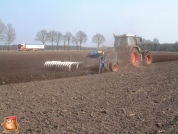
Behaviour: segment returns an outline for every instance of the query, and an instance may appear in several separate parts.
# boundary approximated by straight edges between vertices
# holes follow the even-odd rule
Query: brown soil
[[[115,73],[107,72],[101,74],[91,73],[87,73],[84,71],[71,72],[71,73],[52,70],[44,70],[43,67],[45,61],[52,60],[68,60],[69,55],[72,55],[73,61],[84,61],[85,57],[88,52],[42,52],[38,53],[34,52],[12,52],[8,53],[0,53],[0,82],[7,85],[0,85],[0,119],[3,123],[3,118],[12,115],[17,115],[17,121],[20,125],[19,129],[20,133],[29,134],[35,134],[40,133],[44,134],[53,133],[108,133],[138,133],[143,134],[170,133],[174,134],[178,133],[178,67],[178,61],[171,61],[154,63],[149,66],[144,66],[137,68],[124,68]],[[0,131],[4,131],[2,127],[0,127]]]
[[[84,61],[88,51],[77,52],[77,51],[61,51],[57,52],[18,52],[0,53],[0,70],[1,68],[0,77],[0,85],[3,84],[7,84],[25,82],[35,81],[44,80],[56,79],[61,78],[65,78],[77,76],[86,75],[86,72],[82,71],[69,72],[65,72],[54,70],[48,70],[44,69],[44,63],[47,61],[69,61],[70,55],[72,56],[71,60],[74,61],[79,62]]]
[[[178,60],[178,52],[151,52],[153,58],[153,62],[158,62],[171,61]]]

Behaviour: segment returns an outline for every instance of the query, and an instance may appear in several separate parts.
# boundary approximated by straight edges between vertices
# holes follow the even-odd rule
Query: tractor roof
[[[115,38],[120,37],[130,37],[130,36],[134,37],[135,36],[136,38],[136,35],[132,34],[128,34],[120,35],[115,35],[114,33],[114,36]]]

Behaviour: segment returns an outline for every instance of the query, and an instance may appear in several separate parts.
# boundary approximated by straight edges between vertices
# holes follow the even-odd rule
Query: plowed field
[[[0,53],[0,109],[0,121],[3,122],[4,117],[15,115],[17,116],[17,121],[20,125],[19,129],[20,133],[28,134],[69,133],[122,133],[141,134],[145,133],[150,134],[164,133],[166,134],[170,133],[174,134],[178,134],[178,61],[155,62],[156,61],[172,60],[167,58],[173,55],[162,54],[161,59],[158,53],[152,53],[155,63],[154,63],[149,66],[144,66],[137,68],[121,68],[117,73],[105,72],[101,74],[96,74],[96,72],[91,72],[89,73],[84,70],[72,72],[62,72],[54,70],[45,70],[43,67],[45,61],[58,60],[68,60],[70,54],[72,57],[72,61],[84,61],[85,57],[88,52],[79,52],[71,51],[69,52],[8,52]],[[3,127],[0,127],[0,132],[3,131]]]

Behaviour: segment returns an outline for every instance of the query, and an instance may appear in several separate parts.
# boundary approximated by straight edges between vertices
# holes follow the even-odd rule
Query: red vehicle
[[[24,44],[18,44],[19,51],[44,51],[45,47],[44,45],[29,45],[22,43]]]

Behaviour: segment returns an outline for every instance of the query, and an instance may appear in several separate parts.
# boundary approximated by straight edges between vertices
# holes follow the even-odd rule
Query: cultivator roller
[[[64,71],[71,71],[83,69],[83,65],[82,62],[70,62],[66,61],[68,62],[54,61],[47,61],[46,63],[45,61],[44,68],[47,69],[54,69]]]
[[[47,69],[55,69],[56,67],[56,63],[58,62],[62,62],[60,61],[47,61],[46,63],[45,61],[44,68]]]

